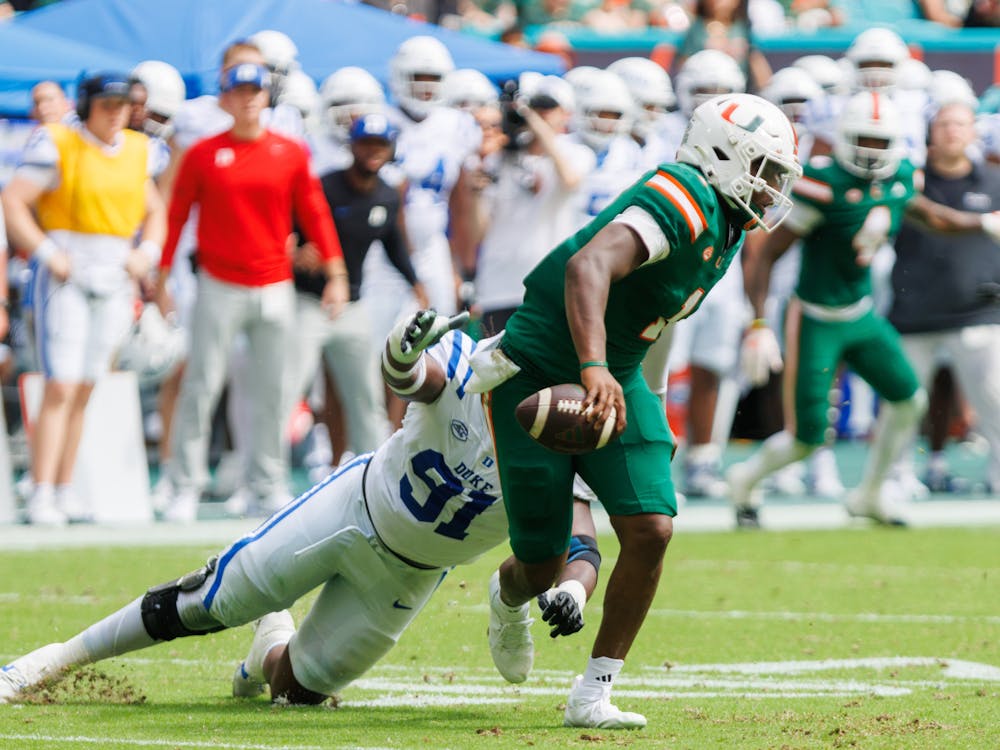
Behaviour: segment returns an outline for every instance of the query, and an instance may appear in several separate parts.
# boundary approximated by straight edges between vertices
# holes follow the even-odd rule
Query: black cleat
[[[736,509],[736,524],[738,528],[749,529],[760,529],[760,524],[758,510],[752,507],[740,507]]]
[[[560,635],[566,636],[576,633],[584,627],[584,621],[576,601],[572,595],[564,591],[558,591],[550,598],[548,591],[538,595],[537,600],[542,612],[542,619],[551,626],[550,637],[555,638]]]

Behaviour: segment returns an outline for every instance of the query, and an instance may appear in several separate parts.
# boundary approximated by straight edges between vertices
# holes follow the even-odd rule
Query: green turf
[[[616,688],[617,703],[648,716],[649,727],[635,732],[563,729],[561,708],[571,674],[583,668],[600,611],[599,598],[587,609],[588,626],[578,635],[553,642],[536,622],[536,671],[522,687],[507,686],[493,670],[486,644],[485,582],[501,551],[451,574],[426,610],[387,659],[358,684],[342,692],[339,708],[280,708],[263,699],[238,701],[228,697],[230,674],[249,643],[249,629],[177,641],[85,669],[26,706],[0,706],[0,748],[156,747],[287,748],[573,748],[590,747],[683,748],[1000,748],[1000,557],[1000,529],[856,530],[832,532],[681,534],[672,542],[658,596]],[[0,660],[71,634],[157,583],[195,567],[214,549],[114,549],[0,553],[0,634]],[[725,669],[739,663],[850,660],[885,658],[887,662],[804,666],[790,675],[780,665]],[[616,555],[614,542],[604,538],[605,580]],[[293,609],[301,617],[307,601]]]

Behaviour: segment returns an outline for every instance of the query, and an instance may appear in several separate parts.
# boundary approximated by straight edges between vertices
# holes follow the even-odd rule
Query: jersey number
[[[658,338],[664,327],[669,324],[687,317],[695,308],[705,293],[704,289],[698,288],[690,295],[677,313],[667,319],[660,317],[656,320],[648,325],[640,334],[640,338],[646,341],[654,341]]]
[[[413,486],[408,475],[404,475],[400,481],[400,496],[404,504],[418,521],[431,523],[437,520],[449,500],[461,494],[465,488],[461,482],[448,467],[442,454],[429,448],[416,454],[411,460],[412,473],[428,488],[428,495],[422,503],[414,496]],[[497,498],[479,490],[469,491],[469,501],[459,508],[448,522],[438,524],[434,531],[451,539],[461,540],[468,536],[467,528],[475,518],[496,502]]]

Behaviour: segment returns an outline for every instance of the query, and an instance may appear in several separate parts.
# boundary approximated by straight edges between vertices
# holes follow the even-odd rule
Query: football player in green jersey
[[[646,725],[643,715],[618,710],[610,701],[610,689],[655,594],[677,504],[668,468],[674,445],[661,402],[647,387],[639,370],[643,355],[667,325],[692,313],[726,270],[748,230],[760,225],[770,232],[789,210],[791,185],[801,173],[792,126],[778,108],[758,97],[737,93],[714,98],[694,110],[677,155],[677,162],[646,173],[587,225],[548,254],[525,279],[525,301],[511,317],[496,349],[486,351],[473,363],[479,383],[470,387],[490,391],[487,400],[514,555],[503,563],[491,583],[490,648],[500,673],[513,682],[527,678],[533,658],[527,602],[550,587],[566,561],[571,526],[573,476],[579,473],[609,512],[621,549],[607,588],[602,620],[585,674],[575,682],[565,709],[565,725],[624,729]],[[582,383],[595,427],[615,410],[617,439],[598,451],[574,456],[553,453],[532,440],[515,420],[515,407],[526,396],[546,386],[566,382]]]
[[[847,512],[888,524],[906,525],[903,499],[882,491],[885,474],[926,407],[926,396],[904,354],[896,330],[872,309],[870,262],[877,249],[897,233],[904,217],[944,232],[994,231],[985,215],[961,212],[932,202],[918,192],[919,175],[900,149],[902,129],[898,112],[887,96],[873,90],[854,94],[841,114],[832,156],[813,157],[794,189],[796,203],[783,227],[765,239],[747,276],[747,291],[757,319],[744,340],[743,363],[751,382],[760,383],[783,364],[775,336],[762,316],[773,263],[800,237],[803,245],[799,277],[786,326],[787,388],[794,407],[786,429],[766,440],[760,450],[744,463],[734,465],[727,473],[738,525],[756,528],[762,496],[755,486],[773,471],[805,457],[825,443],[828,430],[828,393],[841,361],[872,386],[882,400],[882,409],[861,485],[847,497]]]

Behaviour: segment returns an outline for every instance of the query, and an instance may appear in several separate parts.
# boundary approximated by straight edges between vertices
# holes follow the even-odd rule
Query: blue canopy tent
[[[563,65],[557,57],[516,48],[415,21],[368,6],[326,0],[80,0],[68,0],[17,16],[11,23],[14,28],[37,30],[101,47],[136,62],[145,59],[159,59],[176,66],[185,78],[189,95],[215,92],[220,55],[228,43],[266,28],[286,32],[297,44],[302,69],[318,82],[339,67],[350,65],[362,66],[384,82],[388,76],[388,59],[403,40],[420,33],[438,37],[450,50],[458,67],[476,68],[496,82],[513,77],[526,70],[559,74]]]
[[[115,70],[127,72],[134,63],[131,59],[111,51],[30,28],[23,28],[12,23],[0,24],[0,115],[27,116],[31,106],[30,90],[38,81],[51,80],[58,82],[70,93],[74,93],[76,83],[84,71]]]

